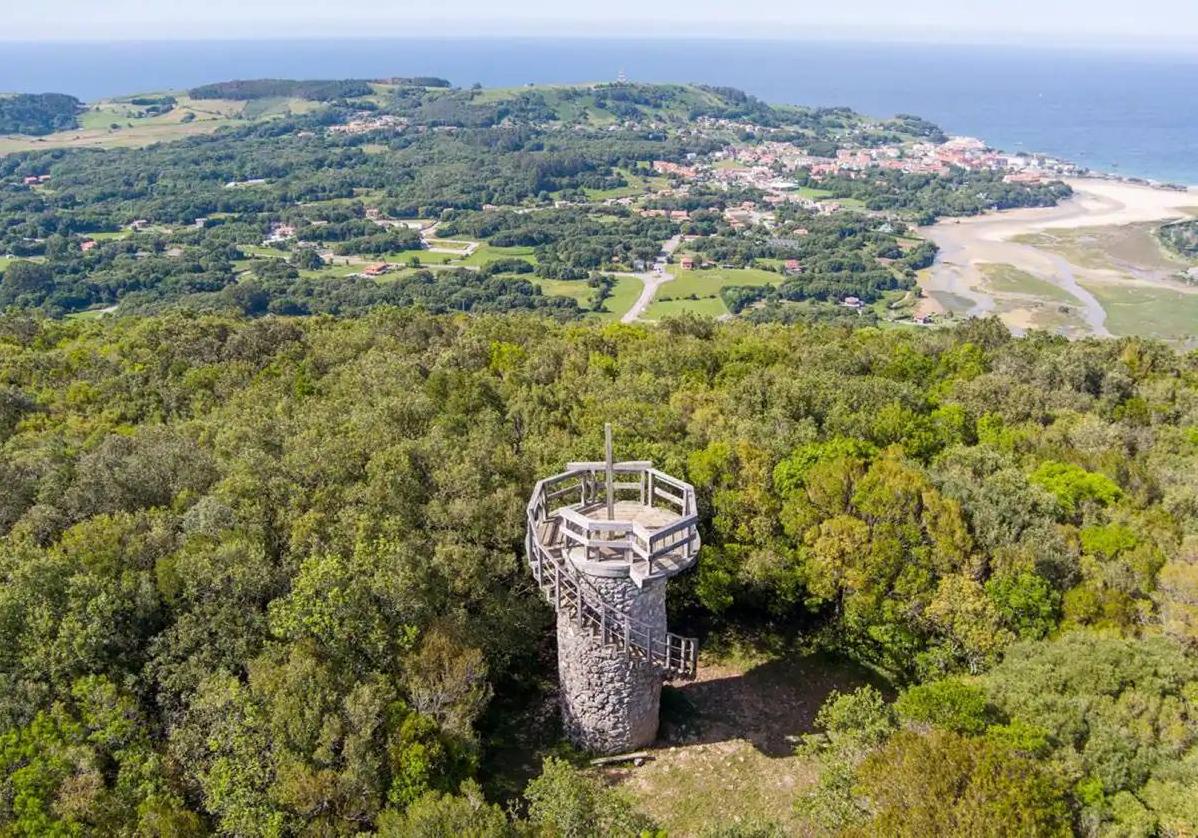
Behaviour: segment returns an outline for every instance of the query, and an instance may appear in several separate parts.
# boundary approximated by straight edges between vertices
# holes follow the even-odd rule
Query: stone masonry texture
[[[617,644],[604,645],[601,639],[576,625],[568,613],[560,611],[557,622],[560,701],[566,733],[576,745],[596,753],[613,754],[636,749],[652,742],[657,734],[662,682],[661,673],[648,662],[629,659]],[[628,578],[604,578],[586,577],[613,606],[652,626],[657,637],[664,638],[666,630],[665,579],[653,580],[638,589]]]

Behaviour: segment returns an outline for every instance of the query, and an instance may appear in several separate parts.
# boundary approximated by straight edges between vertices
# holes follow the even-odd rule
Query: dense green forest
[[[75,97],[63,94],[62,93],[0,95],[0,134],[22,134],[38,136],[78,127],[78,115],[82,109],[82,103]]]
[[[1051,183],[1031,189],[1023,185],[1004,182],[1002,172],[969,172],[958,170],[949,175],[906,174],[901,172],[877,170],[867,179],[857,179],[841,176],[827,179],[819,184],[838,198],[857,198],[870,210],[901,210],[912,214],[917,224],[929,224],[943,216],[970,216],[994,209],[1051,206],[1072,193],[1064,183]]]
[[[317,101],[327,101],[365,96],[373,92],[369,82],[358,80],[324,81],[319,80],[311,81],[273,79],[231,81],[200,86],[189,91],[189,96],[194,99],[212,99],[249,100],[276,97],[292,97]]]
[[[233,80],[189,91],[222,113],[220,130],[138,148],[32,150],[0,156],[0,737],[0,835],[468,836],[778,838],[785,835],[1182,836],[1198,834],[1198,358],[1143,339],[1069,341],[1040,332],[1014,339],[996,319],[913,329],[918,274],[937,254],[915,227],[941,217],[1055,203],[1071,193],[1063,183],[1007,183],[999,167],[911,175],[871,163],[946,140],[939,127],[911,114],[876,120],[842,108],[775,107],[730,87],[623,83],[484,90],[426,77],[372,81]],[[524,566],[525,504],[536,479],[596,454],[609,421],[621,456],[648,459],[697,487],[703,547],[697,568],[670,585],[670,628],[699,639],[707,673],[754,655],[775,663],[792,654],[845,678],[791,678],[760,700],[811,709],[803,724],[776,732],[797,773],[755,779],[774,796],[717,808],[699,832],[675,828],[650,799],[731,795],[741,756],[724,749],[717,787],[658,786],[639,766],[596,770],[560,736],[552,616]],[[708,746],[692,698],[711,682],[667,688],[660,752]],[[75,124],[76,101],[0,98],[0,119],[43,133]],[[671,270],[679,293],[654,325],[617,323],[650,276]],[[189,100],[167,90],[129,102],[163,114]],[[812,164],[868,148],[861,169]],[[1160,235],[1184,252],[1189,229],[1175,224]]]
[[[869,687],[832,695],[800,749],[822,768],[792,802],[812,831],[853,835],[1187,835],[1198,825],[1198,359],[1143,340],[1012,339],[995,320],[934,332],[670,320],[660,327],[557,324],[542,317],[436,315],[385,307],[357,319],[161,315],[108,322],[58,322],[11,315],[0,321],[0,604],[0,823],[8,834],[245,835],[632,835],[653,825],[623,797],[557,758],[504,810],[493,707],[510,723],[532,707],[553,670],[551,618],[521,564],[525,501],[535,478],[598,449],[604,421],[615,424],[618,448],[693,481],[700,494],[704,548],[698,570],[671,586],[672,623],[707,640],[752,627],[809,639],[827,652],[867,664],[891,683],[896,702]],[[754,827],[712,824],[712,835],[780,835],[767,811]]]

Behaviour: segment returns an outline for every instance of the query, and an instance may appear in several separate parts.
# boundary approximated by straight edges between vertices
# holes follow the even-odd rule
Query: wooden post
[[[605,461],[607,492],[606,496],[608,520],[614,520],[614,492],[613,488],[614,478],[613,450],[612,441],[612,431],[610,423],[605,423]]]

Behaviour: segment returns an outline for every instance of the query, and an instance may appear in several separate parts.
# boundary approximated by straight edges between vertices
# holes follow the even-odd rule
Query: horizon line
[[[969,31],[932,30],[920,33],[910,29],[884,32],[873,30],[819,30],[808,28],[802,31],[782,32],[682,30],[666,35],[639,32],[595,31],[506,31],[484,30],[438,32],[416,35],[401,33],[354,32],[328,33],[307,32],[238,34],[226,32],[183,36],[174,33],[100,36],[85,34],[41,38],[28,35],[0,35],[0,44],[39,45],[110,44],[323,42],[354,41],[483,41],[508,40],[544,41],[551,40],[623,40],[649,42],[711,41],[716,42],[812,43],[911,46],[983,46],[1055,51],[1077,49],[1125,53],[1167,49],[1173,54],[1183,53],[1198,60],[1198,35],[1183,35],[1171,38],[1141,36],[1130,38],[1098,33],[984,33]]]

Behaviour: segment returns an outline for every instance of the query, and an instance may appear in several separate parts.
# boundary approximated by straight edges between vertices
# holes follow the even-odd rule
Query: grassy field
[[[1089,325],[1075,310],[1066,306],[1056,305],[1043,305],[1036,309],[1031,315],[1031,324],[1034,328],[1071,337],[1081,337],[1089,334]]]
[[[0,136],[0,154],[31,150],[92,147],[99,148],[137,147],[215,131],[223,126],[267,119],[290,113],[305,113],[321,107],[320,103],[297,99],[266,99],[247,103],[222,100],[193,100],[186,96],[176,94],[177,106],[168,113],[143,117],[144,109],[121,101],[109,100],[92,104],[80,116],[80,128],[40,137],[16,136]]]
[[[862,211],[866,209],[866,205],[864,201],[854,198],[837,198],[828,200],[840,205],[841,209],[849,210]]]
[[[780,274],[765,270],[749,268],[741,269],[731,268],[727,269],[714,268],[690,271],[676,270],[674,280],[662,286],[659,296],[682,297],[691,295],[708,296],[717,294],[723,287],[731,285],[756,286],[780,283],[783,278]]]
[[[521,258],[536,266],[537,261],[532,247],[499,247],[483,244],[471,255],[454,263],[466,266],[482,266],[491,261],[509,258]]]
[[[467,266],[477,267],[487,262],[503,257],[492,250],[486,257],[465,259],[450,253],[431,252],[424,250],[408,250],[376,255],[338,255],[333,257],[334,264],[340,265],[348,261],[355,270],[361,270],[362,266],[375,263],[385,263],[407,265],[414,256],[422,267],[437,268],[441,267],[452,268]],[[251,254],[277,258],[285,255],[266,247],[252,246],[242,246],[244,251]],[[535,264],[535,258],[521,254],[513,254],[522,256]],[[511,250],[522,250],[517,247]]]
[[[600,127],[615,123],[617,119],[610,109],[598,107],[597,97],[588,84],[531,84],[518,87],[489,89],[478,91],[472,100],[475,105],[494,103],[524,93],[536,93],[543,97],[548,107],[554,110],[562,122],[569,123],[582,122],[592,126]],[[637,106],[643,113],[652,118],[677,122],[686,120],[694,106],[720,106],[726,104],[718,95],[691,85],[671,85],[673,96],[661,107]]]
[[[889,314],[893,316],[904,317],[911,316],[919,303],[919,294],[913,290],[906,291],[894,291],[883,294],[882,299],[873,304],[872,308],[881,315]]]
[[[1099,300],[1107,314],[1106,326],[1115,335],[1143,335],[1181,342],[1191,345],[1198,343],[1198,294],[1175,291],[1159,286],[1149,287],[1127,283],[1082,283]]]
[[[616,277],[616,283],[611,295],[606,301],[605,305],[606,311],[594,313],[590,316],[607,322],[617,320],[630,310],[638,298],[643,288],[642,282],[635,277],[627,276]]]
[[[1078,300],[1059,286],[1009,264],[990,263],[978,266],[986,278],[988,289],[995,293],[1020,294],[1065,303],[1078,304]]]
[[[449,263],[461,264],[461,258],[450,253],[435,252],[420,250],[418,251],[411,251],[420,261],[422,265],[436,266],[445,265]],[[400,261],[406,261],[406,256]]]
[[[300,271],[300,277],[307,279],[323,280],[330,279],[338,279],[362,272],[363,264],[353,263],[347,265],[342,262],[336,262],[319,270],[310,270]],[[393,278],[395,274],[388,274],[385,278]]]
[[[949,291],[935,290],[928,289],[926,292],[928,296],[934,300],[948,312],[957,313],[964,313],[970,311],[975,305],[972,299]]]
[[[825,190],[812,187],[799,187],[792,192],[807,199],[816,201],[831,197],[832,192]]]
[[[864,202],[855,198],[834,198],[832,191],[811,187],[799,187],[791,191],[795,194],[812,201],[840,204],[843,209],[852,210],[864,210],[866,207]]]
[[[661,286],[654,301],[646,310],[645,319],[654,320],[688,311],[707,316],[719,316],[729,313],[719,294],[722,288],[733,285],[756,286],[779,283],[782,279],[780,274],[759,269],[707,269],[692,271],[675,270],[675,280]]]
[[[243,244],[239,246],[239,249],[248,256],[262,258],[288,258],[288,253],[268,246]]]
[[[604,200],[638,196],[650,191],[657,191],[668,187],[668,180],[663,177],[653,175],[649,173],[636,173],[625,169],[619,171],[628,183],[627,186],[603,190],[599,189],[588,189],[584,190],[588,198],[593,201],[600,201]]]
[[[1017,236],[1013,241],[1038,247],[1057,253],[1076,265],[1087,268],[1116,270],[1132,268],[1154,271],[1175,271],[1183,269],[1193,263],[1169,251],[1162,245],[1155,233],[1159,225],[1149,223],[1073,229],[1054,229]]]
[[[584,280],[560,280],[514,275],[512,279],[522,279],[527,278],[539,287],[546,296],[560,296],[575,299],[583,309],[588,308],[588,302],[594,291]]]
[[[456,267],[481,267],[495,260],[511,258],[520,258],[535,266],[537,262],[533,247],[496,247],[484,243],[468,256],[462,256],[461,253],[449,252],[419,251],[417,253],[422,263],[429,264],[449,265]],[[467,245],[473,242],[458,240],[428,239],[429,244],[435,247],[443,247],[464,252]]]
[[[511,98],[522,93],[534,92],[544,97],[548,106],[557,113],[561,121],[566,123],[583,122],[596,126],[601,126],[614,123],[616,119],[611,113],[596,107],[594,95],[573,96],[573,92],[579,89],[579,85],[539,84],[507,88],[496,88],[479,91],[471,102],[475,104],[490,104]]]
[[[429,238],[425,241],[432,247],[460,250],[463,251],[475,242],[469,240],[434,238]]]
[[[95,320],[112,312],[105,308],[94,308],[70,313],[65,316],[65,320]]]

